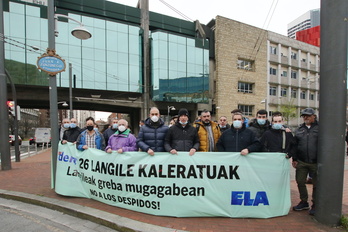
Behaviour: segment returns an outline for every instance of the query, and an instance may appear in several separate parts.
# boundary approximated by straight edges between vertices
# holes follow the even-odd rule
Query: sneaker
[[[313,215],[314,217],[315,213],[315,207],[313,204],[311,208],[309,211],[309,215]]]
[[[309,205],[308,202],[302,201],[298,204],[299,205],[293,207],[293,210],[298,211],[304,210],[308,210],[309,209]]]

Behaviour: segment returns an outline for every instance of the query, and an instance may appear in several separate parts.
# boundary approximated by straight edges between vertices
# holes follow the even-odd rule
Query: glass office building
[[[61,9],[57,6],[57,13],[66,15],[83,23],[92,34],[92,38],[87,40],[80,40],[71,35],[71,30],[78,26],[76,22],[63,18],[59,18],[56,29],[59,33],[56,39],[56,53],[64,59],[67,65],[65,72],[57,74],[57,87],[69,88],[69,64],[71,62],[76,88],[107,91],[119,91],[137,93],[143,93],[143,63],[142,30],[139,24],[134,23],[134,19],[129,22],[106,17],[101,13],[90,14],[73,10]],[[205,40],[162,30],[156,30],[156,26],[150,24],[151,36],[151,53],[150,57],[151,69],[151,92],[153,101],[185,102],[191,103],[208,102],[209,82],[209,43]],[[40,5],[18,1],[7,1],[4,8],[5,67],[11,75],[15,84],[34,86],[48,86],[48,75],[38,70],[36,64],[37,58],[43,54],[48,46],[47,6]],[[132,8],[135,13],[140,12],[140,9]]]

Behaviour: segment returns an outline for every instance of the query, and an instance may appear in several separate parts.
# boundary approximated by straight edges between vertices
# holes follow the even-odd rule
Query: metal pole
[[[320,68],[320,124],[318,152],[318,176],[315,219],[321,223],[333,226],[339,225],[342,212],[342,204],[345,152],[346,112],[347,74],[347,18],[348,0],[321,0],[321,15],[320,23],[321,27]],[[331,109],[334,105],[334,110]]]
[[[11,157],[8,139],[9,137],[9,122],[8,117],[7,94],[7,84],[5,70],[5,61],[4,38],[4,31],[3,8],[3,3],[1,0],[0,5],[0,62],[0,120],[1,124],[0,133],[0,148],[1,166],[1,170],[11,170]]]
[[[57,88],[56,75],[49,75],[49,85],[50,107],[50,118],[51,136],[52,140],[51,147],[52,145],[51,166],[51,187],[54,188],[55,186],[55,179],[57,159],[58,147],[58,140],[59,142],[58,133],[58,119]],[[49,0],[47,4],[48,22],[48,45],[49,49],[55,49],[55,20],[54,16],[55,12],[54,5],[54,0]]]
[[[73,118],[73,108],[72,93],[72,65],[73,64],[69,63],[69,104],[70,110],[69,115],[70,119]]]
[[[18,122],[17,99],[16,91],[15,86],[12,80],[12,78],[6,69],[5,68],[5,72],[9,80],[11,86],[12,96],[14,103],[15,114],[14,117],[14,127],[15,145],[15,160],[16,162],[20,162],[20,156],[18,131]]]
[[[143,96],[143,100],[144,104],[142,110],[142,114],[141,119],[145,119],[149,109],[150,101],[150,96],[149,92],[150,84],[150,66],[149,61],[150,57],[149,50],[149,1],[147,0],[140,0],[141,16],[141,27],[143,30],[143,68],[144,84],[143,82],[144,87]]]

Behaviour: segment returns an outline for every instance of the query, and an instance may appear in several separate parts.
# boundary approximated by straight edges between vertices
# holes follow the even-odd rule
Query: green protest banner
[[[154,215],[181,217],[207,217],[266,218],[287,215],[291,206],[290,191],[290,164],[283,153],[252,153],[246,156],[242,156],[238,153],[222,152],[198,152],[193,156],[189,156],[187,152],[179,152],[177,156],[166,153],[156,153],[153,157],[144,152],[129,152],[121,154],[114,152],[110,154],[96,149],[88,149],[82,152],[77,150],[74,144],[59,145],[55,190],[59,195],[90,198],[115,206]]]

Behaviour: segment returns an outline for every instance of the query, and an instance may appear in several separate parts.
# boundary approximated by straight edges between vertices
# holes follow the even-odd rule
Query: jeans
[[[300,195],[300,199],[303,201],[308,202],[308,193],[306,185],[307,176],[310,172],[312,175],[312,180],[313,186],[312,199],[313,205],[315,201],[316,190],[317,172],[317,165],[315,162],[314,164],[302,162],[303,161],[298,161],[298,163],[296,167],[296,180],[298,188]]]

